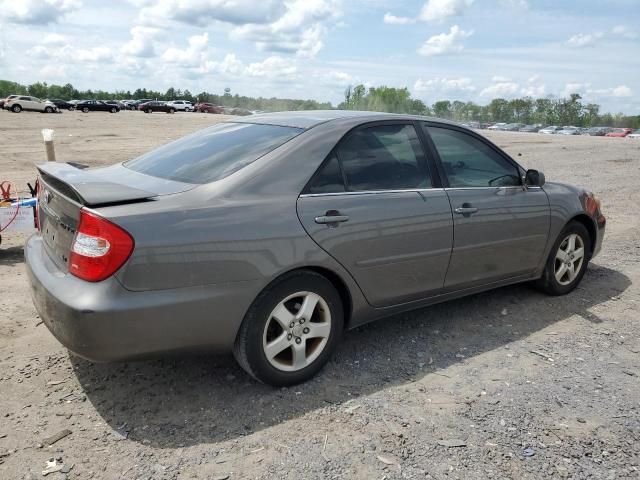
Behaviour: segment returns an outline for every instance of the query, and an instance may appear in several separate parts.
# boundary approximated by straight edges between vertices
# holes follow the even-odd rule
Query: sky
[[[348,85],[405,87],[428,104],[444,99],[469,101],[484,104],[494,98],[561,96],[579,92],[587,102],[599,103],[604,111],[640,115],[640,0],[316,0],[0,0],[0,78],[25,84],[41,81],[60,84],[71,83],[78,89],[131,90],[142,87],[163,91],[170,87],[221,94],[228,87],[232,94],[287,98],[308,98],[339,103]]]

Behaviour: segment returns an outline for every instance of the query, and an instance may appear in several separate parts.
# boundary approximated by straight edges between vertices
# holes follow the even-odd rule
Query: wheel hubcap
[[[584,247],[584,243],[581,237],[576,234],[570,234],[563,240],[558,249],[555,260],[555,267],[554,271],[556,280],[562,285],[567,285],[573,282],[581,270],[584,260],[585,251]]]
[[[312,292],[298,292],[287,297],[278,304],[271,313],[265,327],[263,335],[263,350],[269,363],[280,371],[298,371],[308,366],[315,361],[325,348],[331,332],[331,315],[326,301],[318,295]]]

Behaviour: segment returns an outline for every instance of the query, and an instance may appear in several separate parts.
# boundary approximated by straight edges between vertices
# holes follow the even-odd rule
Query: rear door
[[[452,290],[488,284],[505,279],[531,274],[541,263],[550,227],[550,208],[546,193],[539,187],[522,187],[522,169],[507,156],[481,137],[459,128],[432,124],[424,124],[437,154],[440,169],[453,212],[454,226],[454,242],[451,260],[445,283],[445,289]]]
[[[410,122],[386,122],[365,125],[349,133],[336,147],[310,182],[298,201],[298,214],[303,225],[315,242],[345,267],[352,274],[370,304],[381,307],[421,299],[438,292],[442,289],[452,246],[452,217],[448,199],[424,154],[423,148],[415,125]]]

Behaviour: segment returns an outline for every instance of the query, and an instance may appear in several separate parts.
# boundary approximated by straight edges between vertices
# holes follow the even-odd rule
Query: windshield
[[[161,147],[124,164],[128,168],[141,173],[166,179],[195,184],[203,184],[219,180],[237,171],[301,133],[303,129],[270,125],[235,123],[221,123]]]

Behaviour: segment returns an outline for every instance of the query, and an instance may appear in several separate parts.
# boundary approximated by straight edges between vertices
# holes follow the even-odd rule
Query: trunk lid
[[[195,187],[195,185],[162,179],[132,171],[120,164],[109,167],[94,169],[82,169],[68,164],[56,163],[49,163],[37,167],[39,172],[38,215],[40,230],[48,254],[60,269],[66,272],[70,251],[79,220],[80,210],[84,205],[94,210],[104,206],[149,201],[160,196],[179,193]]]

